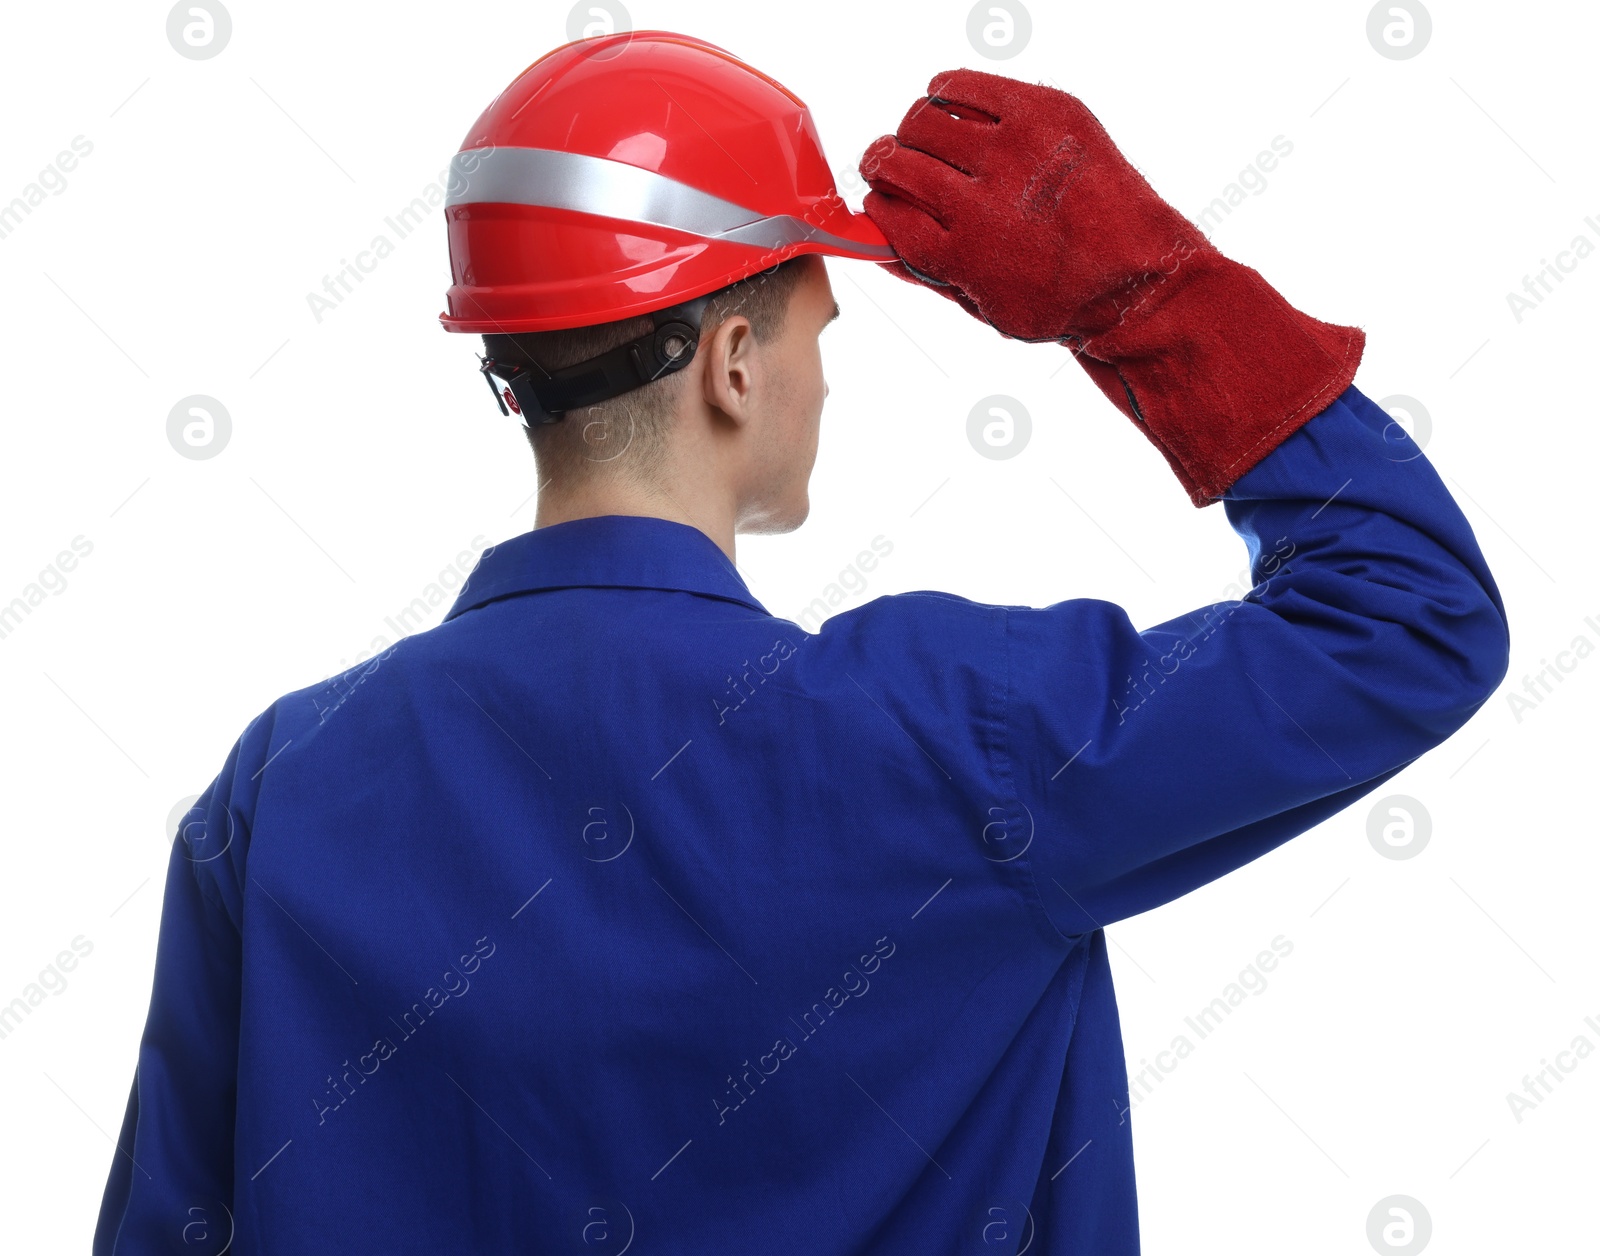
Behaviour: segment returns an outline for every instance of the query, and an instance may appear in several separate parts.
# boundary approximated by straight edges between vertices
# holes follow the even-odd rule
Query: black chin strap
[[[481,370],[504,415],[517,411],[525,426],[556,422],[569,410],[597,404],[681,369],[692,360],[697,350],[700,320],[711,293],[652,313],[654,330],[594,358],[552,371],[519,363],[503,363],[480,355]],[[497,388],[493,376],[505,381],[505,389]]]

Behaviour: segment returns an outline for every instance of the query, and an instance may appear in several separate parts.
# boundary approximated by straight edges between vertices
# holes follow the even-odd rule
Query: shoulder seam
[[[1012,738],[1011,713],[1011,640],[1008,608],[1000,606],[1003,651],[1000,760],[1002,768],[997,774],[1014,802],[1021,802],[1015,786],[1016,776],[1011,756]],[[1025,850],[1016,860],[1026,878],[1026,888],[1016,887],[1035,923],[1047,937],[1070,949],[1079,945],[1082,936],[1066,935],[1060,930],[1046,908],[1029,853]]]

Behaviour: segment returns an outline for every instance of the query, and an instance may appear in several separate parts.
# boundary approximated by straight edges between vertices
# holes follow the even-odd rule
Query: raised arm
[[[1021,850],[1057,930],[1073,936],[1172,899],[1245,863],[1346,806],[1456,731],[1501,681],[1509,650],[1504,606],[1467,522],[1421,451],[1351,383],[1365,343],[1361,329],[1326,324],[1297,311],[1254,270],[1223,256],[1133,169],[1080,100],[1053,89],[963,69],[935,77],[898,129],[869,148],[860,168],[872,187],[865,206],[901,256],[895,273],[933,288],[1009,337],[1066,345],[1098,386],[1158,447],[1197,507],[1220,501],[1248,548],[1256,587],[1242,597],[1198,609],[1141,632],[1110,602],[1077,599],[1038,610],[1006,608],[1005,856]]]
[[[1010,681],[1006,716],[1017,800],[1037,828],[1029,853],[1043,901],[1061,933],[1078,934],[1169,901],[1248,862],[1355,801],[1459,728],[1495,689],[1506,670],[1507,628],[1500,596],[1468,525],[1434,469],[1378,406],[1352,387],[1226,492],[1223,508],[1248,547],[1255,586],[1244,597],[1205,606],[1140,632],[1114,604],[1086,599],[1006,613]]]

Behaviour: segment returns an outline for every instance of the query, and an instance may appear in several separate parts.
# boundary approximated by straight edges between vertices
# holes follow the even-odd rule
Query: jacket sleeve
[[[233,804],[232,782],[240,761],[240,744],[233,746],[223,770],[185,816],[168,861],[152,992],[131,1091],[93,1239],[93,1256],[124,1256],[165,1251],[223,1252],[232,1232],[235,1098],[240,1016],[241,954],[236,868],[247,841],[242,818]]]
[[[1071,937],[1170,901],[1256,858],[1357,800],[1458,729],[1496,688],[1507,670],[1508,633],[1502,600],[1466,519],[1419,448],[1383,410],[1352,386],[1223,494],[1226,517],[1248,546],[1254,588],[1139,632],[1115,604],[1082,598],[1039,609],[1007,608],[1006,756],[1016,797],[1012,832],[1029,835],[1026,853],[1045,911],[1060,932]]]

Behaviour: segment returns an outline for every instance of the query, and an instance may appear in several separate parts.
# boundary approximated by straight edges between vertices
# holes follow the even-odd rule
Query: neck
[[[607,515],[645,516],[661,518],[695,527],[717,544],[731,562],[735,562],[735,540],[734,505],[731,495],[695,478],[660,479],[642,483],[604,474],[584,476],[577,484],[551,478],[540,485],[535,522],[535,529],[577,519]]]

